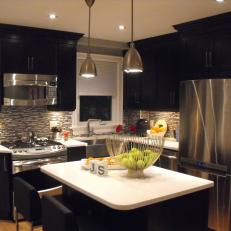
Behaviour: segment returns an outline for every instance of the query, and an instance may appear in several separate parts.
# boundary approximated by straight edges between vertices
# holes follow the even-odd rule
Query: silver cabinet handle
[[[59,102],[58,102],[61,106],[62,96],[62,92],[63,91],[59,90]]]
[[[34,57],[32,55],[31,60],[31,69],[34,70]]]
[[[174,90],[173,89],[172,98],[172,102],[173,106],[175,103],[175,95],[176,91]]]
[[[172,92],[170,90],[169,97],[170,103],[171,105]]]
[[[4,155],[4,172],[7,172],[7,168],[6,157]]]
[[[212,64],[212,54],[213,54],[211,50],[209,53],[209,67],[210,67],[214,66]]]
[[[30,56],[28,56],[27,61],[28,73],[30,70]]]
[[[205,67],[209,67],[208,58],[208,52],[206,50],[205,55]]]

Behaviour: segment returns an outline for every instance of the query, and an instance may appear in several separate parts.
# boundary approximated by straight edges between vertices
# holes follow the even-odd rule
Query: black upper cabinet
[[[170,43],[159,48],[157,63],[158,82],[157,95],[157,108],[155,109],[166,110],[178,110],[179,104],[179,98],[178,100],[179,94],[179,50],[178,41],[173,41],[175,42],[170,42]]]
[[[183,78],[183,79],[189,77],[194,76],[194,78],[200,78],[206,75],[211,67],[211,52],[212,44],[210,38],[206,36],[202,36],[200,37],[192,37],[183,39],[182,56],[182,60],[181,65],[182,71]]]
[[[46,74],[57,74],[57,58],[56,40],[41,39],[25,38],[26,37],[15,38],[10,37],[3,39],[2,45],[3,49],[2,53],[3,59],[3,73],[17,73]]]
[[[220,34],[219,36],[217,35],[216,34],[213,38],[213,49],[211,50],[210,57],[210,63],[212,70],[214,73],[215,74],[222,74],[231,76],[231,48],[230,44],[231,38],[231,34]]]
[[[65,111],[63,110],[71,111],[75,110],[76,104],[76,49],[77,41],[81,38],[83,34],[36,28],[27,27],[3,24],[0,24],[0,90],[0,102],[3,103],[3,73],[42,74],[57,75],[58,80],[57,89],[58,103],[54,106],[48,106],[48,110],[54,110]]]
[[[53,74],[53,75],[57,74],[57,49],[56,40],[42,39],[35,39],[30,41],[28,49],[29,65],[29,72],[36,74]]]
[[[58,60],[57,58],[58,64],[58,89],[57,93],[58,97],[58,104],[54,106],[50,106],[49,109],[52,110],[64,110],[71,111],[75,110],[76,106],[76,45],[75,41],[70,43],[59,43],[58,46]]]
[[[143,73],[135,74],[125,75],[124,88],[124,94],[125,108],[148,110],[159,110],[164,111],[171,110],[178,110],[178,82],[179,52],[179,43],[177,34],[172,34],[141,40],[136,42],[136,46],[142,58],[144,69]]]
[[[124,73],[124,108],[127,109],[140,109],[141,102],[140,81],[140,74],[133,74],[133,76],[130,75],[132,74],[128,74]]]
[[[190,79],[225,78],[230,78],[231,74],[231,49],[230,45],[231,37],[231,13],[227,13],[218,15],[182,24],[174,26],[179,32],[181,36],[182,53],[181,60],[181,79],[184,80]]]
[[[25,51],[26,49],[23,39],[17,38],[12,38],[10,39],[4,39],[2,42],[2,72],[7,73],[27,73],[29,70],[29,60],[27,55]]]

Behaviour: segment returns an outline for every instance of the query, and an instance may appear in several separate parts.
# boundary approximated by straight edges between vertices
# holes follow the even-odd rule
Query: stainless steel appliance
[[[46,75],[28,74],[6,73],[4,75],[4,83],[3,81],[4,89],[4,105],[9,106],[33,106],[52,105],[57,104],[57,76],[53,75]]]
[[[40,168],[40,166],[47,164],[55,163],[64,162],[67,160],[67,148],[60,143],[55,141],[49,140],[45,138],[40,138],[42,139],[36,139],[32,141],[34,142],[24,142],[20,140],[19,140],[15,142],[3,142],[2,145],[8,147],[11,151],[12,149],[12,165],[13,173],[16,173],[24,171],[33,169]]]
[[[210,195],[209,216],[209,228],[219,231],[231,231],[231,141],[230,143],[231,135],[231,79],[209,79],[207,80],[198,80],[186,81],[181,83],[180,94],[180,147],[179,151],[181,167],[181,171],[189,174],[208,179],[213,180],[215,185]]]

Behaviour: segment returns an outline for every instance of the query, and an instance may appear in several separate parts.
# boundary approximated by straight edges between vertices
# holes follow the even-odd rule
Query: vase
[[[144,169],[138,170],[128,169],[128,171],[127,176],[133,178],[140,178],[144,176]]]

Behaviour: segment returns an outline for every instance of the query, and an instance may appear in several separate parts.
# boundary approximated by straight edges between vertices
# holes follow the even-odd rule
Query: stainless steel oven
[[[53,75],[46,75],[28,74],[6,73],[4,75],[4,105],[9,106],[36,106],[49,105],[53,105],[57,104],[57,76]]]
[[[13,142],[4,142],[1,144],[12,150],[12,166],[13,174],[17,174],[16,173],[34,169],[39,169],[42,165],[55,163],[66,162],[67,160],[67,149],[65,146],[58,142],[44,138],[39,138],[31,142],[24,142],[20,140]]]

